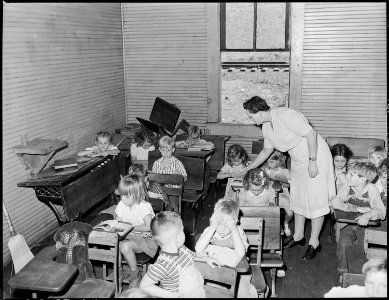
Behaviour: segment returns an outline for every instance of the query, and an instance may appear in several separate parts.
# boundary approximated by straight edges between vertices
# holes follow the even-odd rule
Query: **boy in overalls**
[[[375,220],[379,219],[384,220],[386,215],[386,210],[376,186],[371,183],[377,176],[377,172],[375,166],[371,163],[354,161],[348,166],[347,181],[347,185],[342,187],[336,196],[331,199],[331,204],[333,208],[349,212],[357,212],[362,214],[356,218],[357,225],[348,225],[341,229],[337,247],[338,269],[338,273],[348,272],[347,261],[347,248],[357,245],[353,247],[363,247],[364,232],[369,220]]]

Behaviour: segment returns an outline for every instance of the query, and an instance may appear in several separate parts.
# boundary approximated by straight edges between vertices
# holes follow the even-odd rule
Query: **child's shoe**
[[[129,288],[132,288],[139,287],[139,286],[141,279],[138,275],[140,275],[139,270],[139,268],[138,268],[134,271],[132,271],[128,266],[127,268],[123,268],[122,277],[123,275],[123,282],[129,284]]]
[[[285,271],[281,269],[277,270],[277,277],[285,277]]]
[[[291,230],[289,228],[288,224],[284,224],[284,232],[286,237],[287,235],[287,237],[291,235]]]

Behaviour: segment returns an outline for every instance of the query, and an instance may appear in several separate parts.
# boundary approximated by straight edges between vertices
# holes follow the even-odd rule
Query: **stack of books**
[[[54,160],[54,169],[56,170],[60,170],[70,168],[77,168],[77,158],[68,158],[66,159],[62,159]]]

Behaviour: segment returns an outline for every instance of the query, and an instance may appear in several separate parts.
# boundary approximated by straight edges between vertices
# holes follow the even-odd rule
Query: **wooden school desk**
[[[54,261],[46,259],[40,259],[35,257],[21,270],[18,273],[11,277],[8,283],[11,288],[29,290],[32,292],[32,298],[37,298],[37,292],[61,292],[76,275],[79,271],[75,265],[58,263]]]
[[[118,184],[120,177],[118,162],[118,158],[115,156],[102,157],[94,158],[84,162],[78,163],[77,168],[60,171],[56,171],[51,167],[44,170],[33,178],[18,183],[17,186],[22,187],[33,188],[38,199],[49,207],[54,213],[61,227],[67,221],[71,221],[77,219],[82,220],[82,214],[86,212],[96,204],[114,192]],[[65,219],[62,218],[54,205],[59,205],[63,207],[65,215]],[[72,155],[77,157],[77,154]]]
[[[336,222],[336,242],[338,242],[340,234],[340,230],[349,224],[358,224],[358,220],[354,220],[357,218],[356,217],[363,215],[360,213],[352,212],[348,212],[336,209],[334,209],[334,214]],[[379,226],[380,224],[380,220],[370,220],[367,225],[368,226]]]

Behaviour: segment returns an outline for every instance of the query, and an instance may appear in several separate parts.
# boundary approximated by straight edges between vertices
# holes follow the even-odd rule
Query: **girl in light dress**
[[[236,194],[235,193],[232,188],[231,185],[234,179],[242,179],[242,176],[239,175],[250,163],[248,155],[245,149],[241,145],[237,144],[232,144],[229,148],[227,152],[227,157],[226,162],[217,175],[217,179],[223,179],[228,178],[228,180],[225,192],[225,198],[234,198]]]

